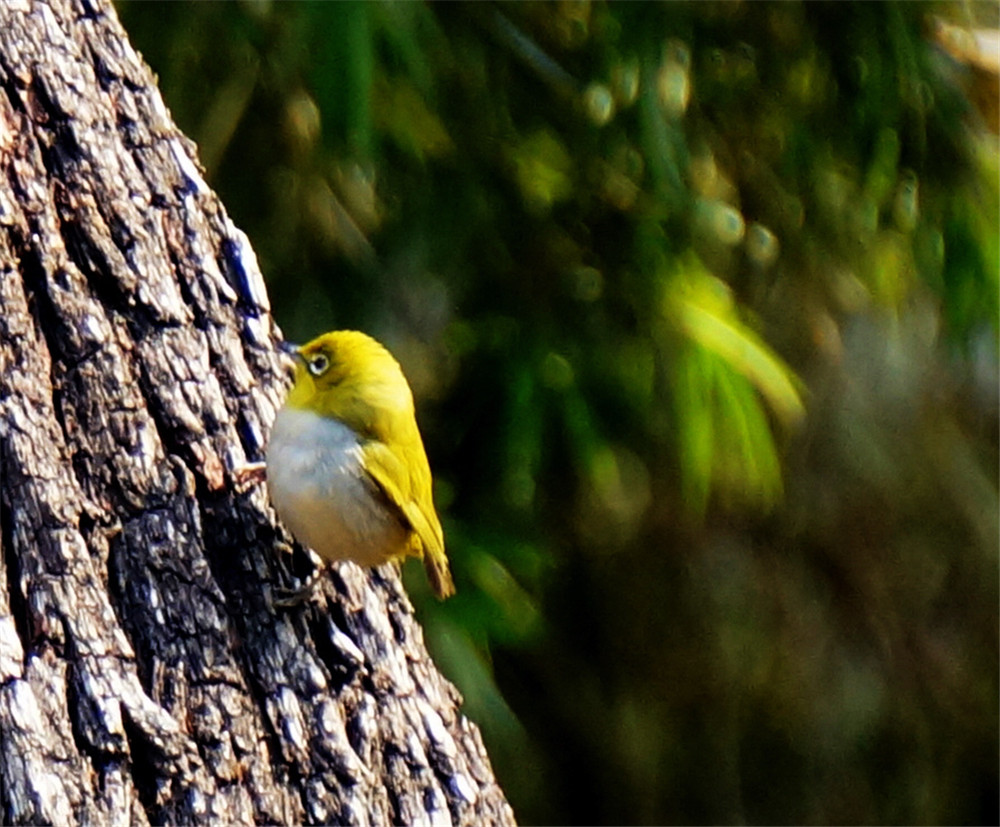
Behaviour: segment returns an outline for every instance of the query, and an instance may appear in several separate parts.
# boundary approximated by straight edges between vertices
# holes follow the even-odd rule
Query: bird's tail
[[[422,558],[428,579],[434,592],[438,599],[445,599],[455,594],[455,587],[446,557],[443,551],[435,553],[426,550]]]

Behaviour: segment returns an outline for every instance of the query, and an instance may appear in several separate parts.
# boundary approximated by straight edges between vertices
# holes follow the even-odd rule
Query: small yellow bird
[[[294,351],[295,363],[294,384],[272,427],[266,458],[269,495],[279,517],[297,539],[328,561],[349,560],[370,567],[411,556],[422,557],[433,592],[442,599],[455,593],[445,552],[442,528],[433,503],[431,472],[416,421],[411,390],[398,363],[382,345],[362,332],[344,330],[326,333]]]

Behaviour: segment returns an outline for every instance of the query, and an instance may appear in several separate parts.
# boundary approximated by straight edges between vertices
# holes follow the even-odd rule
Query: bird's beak
[[[282,359],[286,373],[293,378],[296,364],[302,360],[299,350],[301,346],[285,341],[278,343],[278,350],[284,358]]]

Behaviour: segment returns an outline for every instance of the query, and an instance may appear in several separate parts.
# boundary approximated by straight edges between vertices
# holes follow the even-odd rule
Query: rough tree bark
[[[258,459],[286,380],[274,348],[277,333],[253,252],[199,174],[194,146],[172,124],[147,67],[136,57],[107,0],[0,1],[0,576],[0,821],[7,823],[427,823],[508,824],[514,819],[492,772],[477,729],[459,713],[459,694],[435,671],[396,573],[343,566],[324,582],[325,604],[276,612],[270,598],[282,581],[275,545],[282,538],[262,487],[237,492],[230,474],[245,461]]]

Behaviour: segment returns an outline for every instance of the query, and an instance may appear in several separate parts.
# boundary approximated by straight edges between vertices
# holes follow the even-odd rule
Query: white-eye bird
[[[362,332],[344,330],[326,333],[294,351],[295,363],[294,384],[276,417],[266,451],[267,483],[271,500],[280,519],[296,538],[327,561],[350,560],[368,567],[411,556],[422,557],[433,592],[442,599],[455,593],[445,553],[443,531],[433,503],[431,471],[416,421],[411,390],[398,363],[382,345]]]

